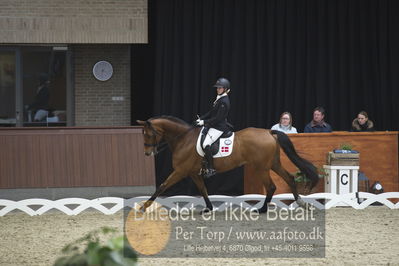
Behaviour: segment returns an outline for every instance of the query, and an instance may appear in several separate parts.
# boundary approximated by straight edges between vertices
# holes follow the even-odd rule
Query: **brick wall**
[[[130,81],[130,45],[73,45],[71,48],[73,53],[74,61],[75,115],[75,126],[82,126],[103,125],[106,126],[123,126],[130,125],[131,94]],[[95,63],[104,60],[110,62],[113,67],[113,76],[107,81],[98,81],[93,75],[93,67]],[[123,101],[115,101],[111,97],[123,97]]]
[[[147,0],[83,0],[0,0],[0,43],[147,43],[148,38],[147,29],[148,19]]]

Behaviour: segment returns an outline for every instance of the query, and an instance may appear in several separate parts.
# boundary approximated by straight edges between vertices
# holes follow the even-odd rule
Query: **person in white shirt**
[[[271,130],[277,130],[286,133],[298,133],[296,128],[292,126],[292,117],[291,113],[287,112],[283,112],[280,117],[280,121],[271,128]]]

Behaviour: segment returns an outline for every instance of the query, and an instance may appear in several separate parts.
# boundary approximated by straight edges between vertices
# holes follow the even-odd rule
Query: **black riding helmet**
[[[222,87],[228,89],[230,88],[230,83],[227,79],[222,77],[223,78],[220,78],[218,79],[213,87]]]

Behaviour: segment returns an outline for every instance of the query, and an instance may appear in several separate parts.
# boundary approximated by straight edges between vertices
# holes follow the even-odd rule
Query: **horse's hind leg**
[[[206,210],[203,211],[212,211],[213,209],[212,203],[210,202],[207,191],[204,181],[202,177],[196,174],[192,174],[191,177],[205,201],[206,205]]]
[[[288,171],[283,168],[279,160],[273,164],[272,169],[273,171],[283,178],[290,188],[294,196],[295,200],[300,206],[304,206],[305,204],[298,194],[295,181],[294,176],[289,173]]]
[[[173,171],[168,177],[159,187],[156,191],[151,197],[151,198],[147,200],[141,208],[141,209],[144,213],[145,211],[153,202],[157,197],[167,189],[181,180],[186,176],[181,174],[180,174],[175,171]]]
[[[262,169],[258,169],[255,174],[257,176],[261,179],[264,186],[266,190],[266,198],[263,205],[259,210],[258,208],[259,213],[266,213],[268,209],[268,203],[270,203],[274,193],[276,189],[276,187],[270,175],[270,171],[269,169],[265,170],[264,168]]]

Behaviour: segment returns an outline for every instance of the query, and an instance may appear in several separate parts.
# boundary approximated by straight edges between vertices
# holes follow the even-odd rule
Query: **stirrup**
[[[216,170],[212,168],[208,169],[207,168],[205,172],[204,170],[203,177],[206,178],[210,178],[210,177],[215,175],[216,174]]]

